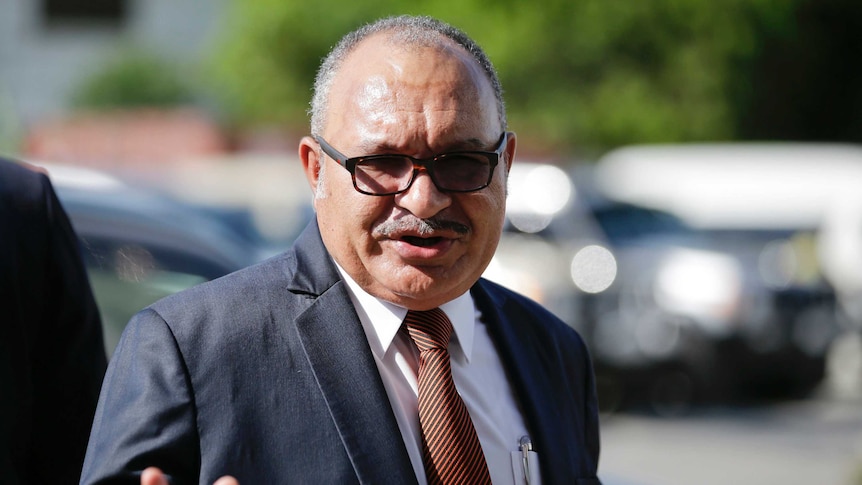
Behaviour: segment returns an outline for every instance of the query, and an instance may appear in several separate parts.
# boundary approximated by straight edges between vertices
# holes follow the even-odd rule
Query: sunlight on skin
[[[429,310],[466,292],[481,275],[494,253],[504,224],[506,173],[514,157],[516,137],[509,133],[503,162],[486,190],[467,193],[439,192],[427,173],[419,173],[408,190],[387,197],[372,197],[355,191],[349,172],[328,157],[321,157],[317,141],[307,136],[300,141],[299,153],[313,192],[317,194],[314,205],[324,243],[335,261],[372,296],[414,310]],[[488,149],[502,133],[491,83],[466,51],[444,42],[444,47],[396,48],[387,36],[377,35],[364,40],[340,67],[352,75],[336,79],[331,87],[329,104],[340,107],[329,115],[321,136],[347,156],[375,153],[404,153],[419,158],[429,158],[442,152],[469,149]],[[466,233],[440,227],[433,232],[437,243],[421,246],[410,242],[425,235],[416,231],[415,222],[432,218],[468,228]],[[319,186],[321,166],[327,166],[324,191]],[[396,231],[382,232],[382,227],[396,227]]]

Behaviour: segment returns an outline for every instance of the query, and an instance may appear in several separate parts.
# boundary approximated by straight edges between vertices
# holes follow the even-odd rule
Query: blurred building
[[[185,0],[0,0],[0,151],[16,156],[108,168],[145,163],[169,163],[179,158],[212,154],[225,150],[227,143],[215,122],[206,114],[193,110],[145,111],[141,116],[124,113],[98,114],[71,114],[71,97],[96,73],[128,50],[137,50],[176,65],[196,65],[215,42],[226,0],[197,1]]]
[[[198,61],[217,33],[226,0],[0,0],[0,116],[0,122],[18,125],[19,129],[48,118],[65,114],[69,97],[90,73],[102,67],[120,45],[134,45],[175,62]]]

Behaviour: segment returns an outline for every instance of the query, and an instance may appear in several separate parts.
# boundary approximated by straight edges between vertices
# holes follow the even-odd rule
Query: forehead
[[[339,131],[356,127],[381,128],[392,125],[405,129],[426,130],[431,128],[460,131],[470,125],[482,131],[496,120],[496,103],[491,83],[481,66],[464,48],[447,38],[440,36],[430,41],[424,38],[422,43],[406,44],[386,33],[376,34],[361,42],[345,60],[331,87],[327,118],[331,120]],[[491,128],[490,132],[499,132],[501,127]]]
[[[371,35],[357,44],[353,51],[346,56],[344,63],[345,67],[349,66],[352,71],[363,67],[372,72],[412,61],[438,63],[442,61],[458,62],[463,69],[485,76],[478,63],[464,48],[447,37],[434,33],[418,36],[401,35],[397,33],[384,31]],[[416,76],[422,72],[410,72]],[[426,68],[425,73],[430,74]]]

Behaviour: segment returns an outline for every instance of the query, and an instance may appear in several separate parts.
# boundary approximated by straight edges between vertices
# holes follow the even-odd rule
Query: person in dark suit
[[[487,483],[528,483],[596,484],[599,449],[598,417],[592,366],[585,344],[576,332],[537,303],[480,277],[494,253],[504,225],[506,179],[515,154],[516,134],[507,131],[500,83],[483,50],[459,30],[431,18],[403,16],[383,19],[346,35],[323,62],[315,82],[310,135],[300,140],[299,153],[314,196],[315,218],[287,252],[270,260],[169,297],[139,312],[126,328],[108,369],[90,441],[81,483],[206,483],[228,474],[245,484],[310,483],[478,483],[478,479],[440,478],[458,466]],[[442,445],[433,423],[450,405],[436,408],[429,392],[424,336],[415,334],[417,317],[432,314],[433,324],[454,332],[440,338],[458,397],[460,413],[457,436]],[[459,446],[470,440],[471,460],[464,465],[463,452],[446,454],[445,446]]]
[[[0,159],[0,306],[5,314],[0,319],[0,482],[7,484],[77,484],[80,474],[100,387],[107,365],[100,318],[80,254],[78,240],[47,176],[16,162]]]

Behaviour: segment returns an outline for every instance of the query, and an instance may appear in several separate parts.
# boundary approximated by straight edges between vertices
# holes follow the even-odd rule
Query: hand
[[[140,485],[170,485],[162,471],[158,468],[154,467],[149,467],[142,472]],[[234,478],[230,476],[224,476],[215,481],[213,485],[239,485],[239,482]]]

